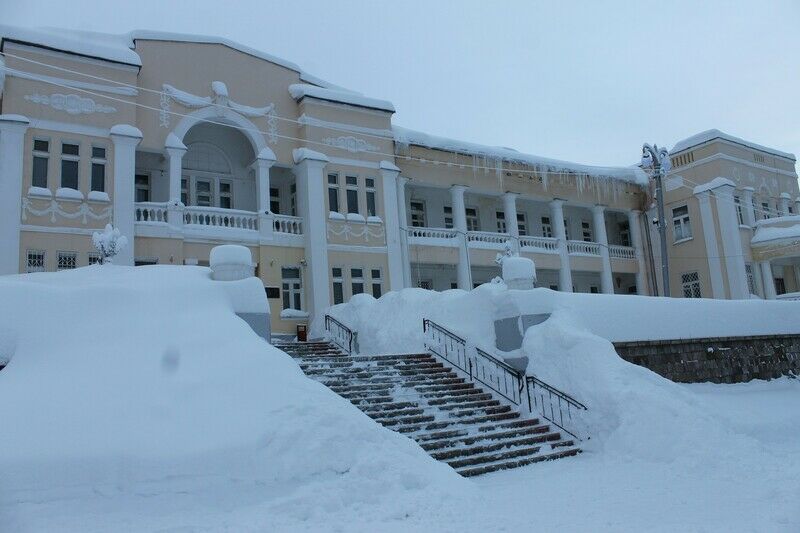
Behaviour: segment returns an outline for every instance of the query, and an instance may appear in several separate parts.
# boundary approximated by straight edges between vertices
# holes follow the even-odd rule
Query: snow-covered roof
[[[720,139],[774,155],[795,161],[796,158],[794,154],[773,149],[727,134],[717,129],[710,129],[687,138],[676,143],[670,152],[672,154],[685,150],[716,139]]]
[[[395,108],[391,102],[384,100],[367,97],[357,92],[339,89],[324,88],[308,84],[293,84],[289,86],[289,91],[292,97],[298,101],[305,97],[310,97],[330,101],[385,111],[395,113]]]
[[[647,185],[648,177],[644,171],[637,166],[625,167],[609,167],[586,165],[553,159],[524,153],[508,148],[483,145],[441,137],[397,126],[393,126],[394,139],[398,144],[413,145],[439,150],[454,152],[513,163],[524,164],[552,172],[566,171],[589,175],[593,177],[617,179],[639,185]]]

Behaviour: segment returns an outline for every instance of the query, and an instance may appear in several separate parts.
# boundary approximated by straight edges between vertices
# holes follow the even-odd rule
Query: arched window
[[[189,145],[186,153],[183,158],[183,168],[189,170],[194,170],[226,174],[231,174],[231,166],[226,156],[222,150],[212,144],[204,142],[197,142]]]

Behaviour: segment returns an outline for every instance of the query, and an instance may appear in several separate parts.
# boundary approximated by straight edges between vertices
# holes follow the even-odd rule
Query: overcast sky
[[[184,2],[138,0],[70,1],[0,0],[3,23],[31,26],[58,26],[116,33],[141,28],[223,36],[293,61],[313,75],[372,96],[391,100],[397,109],[394,124],[469,141],[511,147],[525,152],[584,163],[618,165],[637,162],[643,141],[672,146],[676,141],[710,127],[798,155],[800,149],[800,0],[778,1],[628,2],[440,1],[249,1],[196,0]]]

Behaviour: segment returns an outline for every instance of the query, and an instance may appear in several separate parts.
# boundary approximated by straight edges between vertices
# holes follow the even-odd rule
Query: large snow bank
[[[223,510],[237,504],[251,509],[250,527],[275,530],[283,520],[326,519],[372,502],[390,517],[414,515],[425,501],[435,501],[436,495],[457,493],[470,486],[445,465],[435,462],[410,440],[378,426],[349,403],[304,375],[290,357],[261,340],[233,312],[231,300],[223,287],[240,282],[213,282],[207,267],[120,267],[105,265],[71,271],[0,277],[0,347],[11,354],[9,365],[0,372],[0,417],[5,430],[0,432],[0,520],[9,531],[52,528],[85,531],[104,528],[94,522],[100,509],[122,513],[113,520],[121,530],[135,517],[137,530],[150,530],[187,523],[181,508],[155,509],[148,505],[166,492],[203,498],[203,509],[224,516]],[[99,498],[102,502],[86,515],[57,501],[84,502]],[[59,508],[64,515],[41,516],[33,502]]]

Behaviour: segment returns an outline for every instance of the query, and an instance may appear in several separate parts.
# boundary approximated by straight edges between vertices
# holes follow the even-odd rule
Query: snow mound
[[[253,528],[276,528],[276,520],[323,520],[368,503],[380,506],[383,517],[415,515],[423,502],[471,488],[447,466],[433,460],[409,439],[378,426],[348,402],[305,376],[289,356],[266,343],[235,315],[225,287],[232,283],[213,282],[208,268],[167,266],[131,267],[103,265],[69,271],[0,277],[0,351],[13,353],[7,367],[0,372],[0,416],[7,431],[0,431],[0,505],[3,523],[13,530],[45,529],[90,530],[93,520],[59,501],[80,501],[89,514],[116,507],[117,503],[139,498],[134,505],[119,504],[125,520],[135,515],[138,530],[186,523],[187,515],[172,509],[150,507],[150,503],[168,493],[191,494],[219,513],[234,500],[252,511]],[[62,510],[63,515],[41,516],[23,502],[35,500]],[[85,502],[101,499],[95,508]]]

